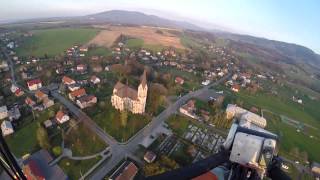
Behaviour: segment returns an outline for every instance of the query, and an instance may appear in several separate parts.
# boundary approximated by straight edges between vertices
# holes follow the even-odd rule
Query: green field
[[[281,121],[279,115],[284,115],[291,118],[296,120],[302,122],[312,125],[314,127],[319,128],[319,110],[316,108],[320,105],[319,101],[311,100],[302,96],[304,104],[303,106],[293,102],[289,97],[292,97],[291,90],[285,87],[278,88],[278,97],[274,95],[265,93],[266,92],[260,92],[254,95],[250,94],[246,91],[242,90],[238,93],[233,93],[225,88],[221,87],[225,91],[227,95],[228,103],[234,103],[239,102],[239,100],[243,102],[243,107],[249,109],[253,106],[272,111],[275,114],[271,114],[265,111],[264,115],[268,121],[268,129],[276,133],[280,136],[281,141],[280,154],[285,156],[291,159],[299,159],[299,157],[292,157],[288,154],[294,147],[298,148],[300,152],[305,151],[308,153],[310,159],[313,160],[320,161],[318,154],[320,148],[320,144],[319,139],[320,135],[319,131],[316,131],[312,129],[308,129],[308,131],[302,131],[305,133],[298,133],[295,127],[285,123]],[[309,135],[312,135],[316,138],[310,138]]]
[[[126,46],[131,49],[137,49],[142,47],[144,43],[143,39],[139,39],[135,38],[136,39],[128,39],[126,43]]]
[[[46,53],[50,57],[57,55],[64,52],[68,48],[72,47],[74,45],[81,45],[86,43],[94,37],[99,31],[95,29],[83,28],[58,28],[56,29],[50,29],[36,30],[32,31],[33,36],[24,40],[24,41],[17,50],[17,54],[20,56],[32,56],[43,57]]]
[[[319,152],[318,152],[320,148],[320,143],[319,139],[311,138],[307,135],[302,132],[298,132],[296,131],[297,129],[285,123],[281,122],[280,117],[271,113],[267,112],[264,112],[264,116],[267,120],[268,122],[267,129],[279,135],[280,139],[280,155],[284,156],[291,159],[296,160],[303,161],[298,157],[294,157],[290,155],[290,151],[294,148],[298,148],[300,152],[305,151],[308,153],[309,159],[319,162],[320,160]]]
[[[76,161],[78,160],[72,160],[65,158],[61,159],[58,163],[58,164],[61,168],[68,176],[69,179],[72,180],[77,180],[96,164],[102,158],[99,156],[97,157],[92,159],[86,160]]]
[[[160,52],[164,49],[166,48],[166,47],[160,44],[157,45],[153,44],[144,44],[143,47],[144,48],[148,50],[150,50],[154,52]]]
[[[249,109],[253,106],[255,106],[263,109],[267,109],[275,113],[284,115],[301,122],[307,123],[315,127],[320,128],[319,118],[320,116],[319,109],[315,109],[320,106],[320,101],[313,101],[303,106],[300,105],[287,98],[282,98],[282,96],[277,97],[271,94],[266,93],[262,92],[259,92],[255,94],[251,94],[243,90],[238,93],[234,93],[227,89],[223,87],[229,97],[230,102],[235,102],[237,99],[244,102],[244,107]]]

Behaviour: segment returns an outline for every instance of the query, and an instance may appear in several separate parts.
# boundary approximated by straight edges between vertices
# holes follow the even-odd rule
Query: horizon
[[[32,0],[26,3],[21,0],[15,0],[8,2],[3,2],[4,6],[0,7],[0,22],[10,23],[14,21],[42,18],[80,16],[113,10],[138,11],[149,15],[153,15],[172,20],[188,22],[208,30],[220,30],[238,34],[252,36],[295,44],[307,47],[320,55],[320,44],[319,46],[320,37],[316,35],[318,29],[314,27],[320,27],[320,23],[317,19],[316,15],[318,6],[320,9],[320,2],[311,0],[307,3],[303,3],[296,1],[292,2],[287,0],[280,2],[274,0],[268,1],[253,1],[249,3],[244,3],[237,0],[233,0],[233,5],[219,1],[205,1],[200,4],[193,0],[185,2],[181,1],[172,2],[162,3],[155,1],[151,4],[144,0],[139,0],[134,3],[125,0],[121,0],[117,3],[113,2],[99,0],[95,0],[88,2],[81,0],[75,4],[72,0],[67,0],[63,2],[56,2],[50,1],[44,2],[37,0]],[[172,4],[163,8],[163,4]],[[19,10],[23,7],[24,11]],[[178,9],[175,7],[183,7]],[[286,6],[286,9],[281,8]]]

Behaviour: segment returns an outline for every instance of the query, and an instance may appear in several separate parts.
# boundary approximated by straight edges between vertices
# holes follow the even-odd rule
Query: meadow
[[[94,29],[84,28],[57,28],[55,29],[51,29],[33,30],[32,32],[33,36],[25,39],[17,50],[17,54],[24,57],[29,56],[44,57],[46,54],[49,58],[62,53],[67,49],[75,45],[81,45],[85,44],[89,41],[95,37],[99,30]]]
[[[221,87],[225,92],[227,96],[227,103],[231,103],[242,102],[242,106],[247,109],[249,109],[254,106],[263,109],[267,109],[273,113],[266,111],[262,114],[266,117],[268,126],[267,128],[280,136],[280,154],[286,157],[294,160],[297,159],[299,160],[299,157],[294,157],[289,154],[295,148],[299,149],[300,153],[304,151],[308,153],[310,160],[320,161],[318,154],[320,147],[319,138],[320,136],[319,131],[301,130],[301,133],[297,132],[297,128],[284,122],[280,120],[280,115],[284,115],[291,118],[301,122],[309,124],[315,128],[319,128],[319,122],[318,120],[319,116],[318,111],[320,110],[315,109],[320,105],[319,101],[308,100],[306,97],[303,97],[305,103],[303,106],[297,103],[293,102],[290,98],[292,94],[291,90],[286,87],[278,88],[278,96],[273,95],[263,91],[255,94],[251,94],[244,90],[242,90],[238,93],[234,93],[224,87]],[[314,136],[314,138],[310,138],[310,134]]]
[[[320,148],[320,143],[318,138],[312,138],[307,134],[303,133],[303,131],[297,133],[296,128],[295,128],[283,122],[281,122],[280,117],[276,115],[269,112],[264,112],[264,115],[268,122],[267,129],[279,135],[280,139],[280,155],[288,158],[302,162],[301,156],[295,156],[291,153],[295,147],[300,153],[305,152],[307,152],[309,159],[312,160],[319,162],[320,160],[319,152],[318,152]]]

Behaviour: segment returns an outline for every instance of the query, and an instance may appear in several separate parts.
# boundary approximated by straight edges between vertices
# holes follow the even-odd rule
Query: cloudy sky
[[[207,28],[217,29],[218,28],[244,34],[248,34],[267,38],[277,40],[300,44],[309,47],[320,54],[320,1],[316,0],[233,0],[226,1],[224,0],[113,0],[48,0],[10,0],[1,2],[0,11],[0,21],[45,17],[53,17],[82,15],[115,9],[142,11],[148,14],[152,14],[176,20],[186,20]]]

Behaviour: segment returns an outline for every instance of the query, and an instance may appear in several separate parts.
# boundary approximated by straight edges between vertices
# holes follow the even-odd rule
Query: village
[[[127,157],[119,162],[108,175],[109,179],[116,179],[122,176],[131,177],[141,176],[140,168],[145,174],[152,175],[159,171],[151,172],[152,168],[160,170],[159,165],[169,161],[168,167],[176,168],[187,165],[205,158],[217,152],[225,140],[229,128],[238,112],[247,113],[246,118],[261,118],[262,110],[252,106],[243,109],[235,105],[229,104],[227,92],[239,93],[245,91],[255,93],[262,89],[267,89],[268,83],[277,83],[281,75],[266,72],[256,71],[243,65],[230,48],[207,44],[202,47],[215,59],[198,59],[196,50],[183,52],[172,47],[165,47],[161,49],[133,48],[128,48],[128,38],[121,38],[109,49],[101,55],[96,54],[98,47],[76,44],[65,50],[63,54],[55,57],[19,57],[15,51],[19,44],[20,39],[11,38],[11,32],[0,34],[1,45],[0,67],[2,90],[0,94],[0,115],[2,135],[8,140],[10,149],[26,134],[26,128],[32,127],[36,132],[33,144],[39,142],[41,148],[27,145],[15,154],[25,162],[25,168],[32,169],[33,159],[39,158],[52,160],[43,163],[47,165],[58,157],[75,159],[96,154],[90,165],[101,164],[112,156],[110,150],[111,144],[101,143],[98,136],[92,137],[94,149],[90,152],[76,154],[77,142],[81,148],[90,146],[90,142],[78,142],[85,135],[81,132],[75,133],[78,139],[68,145],[68,136],[76,131],[77,127],[88,126],[81,130],[89,134],[94,134],[86,122],[79,114],[83,113],[90,118],[102,129],[116,140],[123,143],[129,141],[145,127],[151,123],[151,119],[159,115],[172,104],[184,96],[203,88],[209,88],[206,92],[179,105],[177,110],[157,129],[159,133],[153,134],[140,144],[140,152],[133,157]],[[54,178],[64,178],[70,175],[65,170],[71,168],[62,164],[63,159],[48,169],[55,171]],[[300,105],[305,104],[300,95],[290,95],[289,100]],[[211,85],[224,78],[222,83],[213,89]],[[32,33],[25,32],[22,38],[32,37]],[[143,119],[143,123],[133,123],[137,119]],[[66,155],[69,149],[76,156]],[[85,169],[88,175],[95,169]],[[272,89],[268,90],[274,94],[279,93]],[[38,131],[45,135],[39,138]],[[79,173],[72,178],[80,178]],[[130,129],[130,123],[136,124]],[[117,125],[111,123],[118,120]]]

